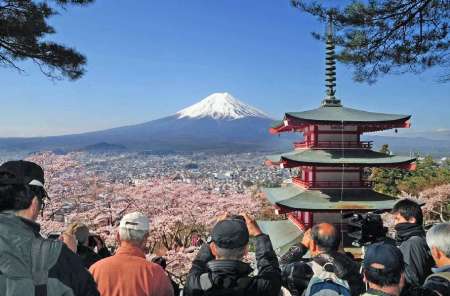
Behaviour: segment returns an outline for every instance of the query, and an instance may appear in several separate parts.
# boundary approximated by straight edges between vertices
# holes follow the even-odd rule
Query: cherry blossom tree
[[[421,201],[426,202],[423,208],[425,221],[430,222],[437,222],[435,221],[444,222],[448,222],[450,219],[450,184],[447,184],[428,189],[420,193],[419,197]]]
[[[76,160],[76,154],[70,154],[62,156],[47,152],[40,154],[34,155],[28,159],[35,162],[44,168],[47,180],[46,185],[51,201],[40,221],[44,233],[63,230],[70,222],[79,221],[88,225],[92,231],[101,235],[109,246],[116,246],[115,236],[120,219],[127,213],[138,211],[148,216],[151,221],[150,237],[148,242],[149,252],[166,256],[168,260],[168,271],[174,274],[181,279],[186,274],[197,249],[193,242],[193,237],[199,237],[205,240],[216,220],[217,215],[227,212],[234,214],[246,212],[257,216],[261,209],[261,199],[250,193],[244,194],[232,193],[222,195],[202,189],[197,184],[188,184],[168,178],[149,178],[136,183],[122,182],[111,182],[101,176],[88,171],[85,167]]]

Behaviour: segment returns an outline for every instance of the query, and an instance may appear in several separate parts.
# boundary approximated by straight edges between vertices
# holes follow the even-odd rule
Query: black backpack
[[[201,287],[204,292],[204,295],[211,296],[242,296],[246,295],[248,287],[250,283],[250,278],[247,276],[238,278],[228,277],[230,276],[217,277],[213,280],[211,273],[203,273],[200,277],[200,283]]]

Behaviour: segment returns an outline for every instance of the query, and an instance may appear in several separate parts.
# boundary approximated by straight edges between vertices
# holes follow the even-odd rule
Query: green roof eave
[[[404,156],[388,155],[386,154],[365,149],[309,149],[307,150],[297,150],[286,153],[275,155],[270,155],[265,158],[273,163],[278,163],[284,161],[289,161],[306,165],[361,165],[368,166],[405,164],[414,162],[416,159],[412,157]]]
[[[379,193],[369,189],[354,189],[332,190],[307,190],[292,184],[276,188],[264,188],[263,191],[270,202],[279,206],[294,210],[320,211],[359,210],[390,210],[398,199],[395,197]]]
[[[343,107],[337,107],[323,106],[316,109],[300,112],[288,112],[286,115],[302,121],[327,122],[364,123],[379,123],[403,121],[409,120],[412,115],[395,114],[391,114],[371,112],[355,109]]]
[[[274,121],[271,125],[270,127],[273,128],[278,128],[284,125],[284,121],[282,120],[278,120],[280,121]]]
[[[289,248],[299,242],[302,235],[302,233],[298,227],[294,225],[291,221],[287,220],[280,220],[278,221],[257,221],[257,223],[261,229],[263,233],[267,234],[270,238],[274,249],[277,255],[281,256],[289,250]]]

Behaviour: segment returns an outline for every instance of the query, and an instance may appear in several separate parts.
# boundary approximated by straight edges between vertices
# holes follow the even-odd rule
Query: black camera
[[[384,227],[382,219],[380,214],[376,213],[367,213],[363,214],[359,213],[353,213],[351,214],[344,215],[344,218],[348,219],[348,236],[354,239],[352,245],[359,247],[367,245],[373,243],[385,240],[388,229]]]

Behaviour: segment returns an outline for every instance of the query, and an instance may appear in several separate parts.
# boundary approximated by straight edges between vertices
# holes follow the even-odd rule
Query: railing
[[[295,142],[294,144],[295,148],[354,148],[371,149],[373,141],[358,141],[360,142],[354,141],[321,141],[317,142],[311,141],[303,141],[301,142]]]
[[[347,188],[372,188],[373,182],[368,180],[350,181],[307,181],[303,180],[299,177],[294,177],[293,179],[293,183],[309,188],[342,188],[340,187]]]

